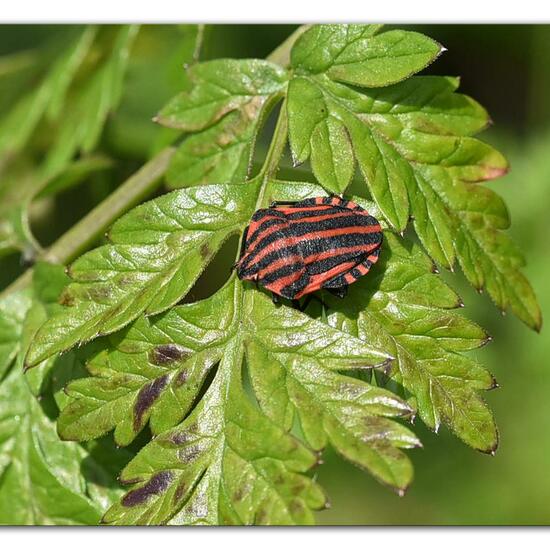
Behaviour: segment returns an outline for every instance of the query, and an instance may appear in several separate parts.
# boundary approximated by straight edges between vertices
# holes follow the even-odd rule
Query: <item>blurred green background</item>
[[[317,515],[319,524],[550,524],[550,342],[545,327],[538,336],[511,316],[503,317],[485,295],[479,295],[466,284],[461,274],[442,274],[461,295],[466,305],[464,313],[484,326],[495,340],[476,354],[494,374],[502,387],[485,395],[495,413],[502,441],[495,457],[483,455],[468,448],[443,429],[437,436],[416,423],[415,428],[425,447],[410,453],[416,470],[414,483],[403,499],[376,483],[372,478],[328,451],[316,474],[330,496],[332,508]],[[529,262],[525,272],[536,290],[545,317],[550,313],[550,98],[550,25],[398,25],[430,35],[449,50],[425,71],[429,74],[461,75],[461,91],[480,101],[490,113],[495,124],[480,137],[498,147],[510,159],[512,170],[507,176],[489,184],[506,199],[512,216],[511,234],[522,247]],[[32,228],[42,245],[48,245],[101,200],[173,136],[151,122],[151,117],[182,86],[183,72],[179,52],[185,36],[184,26],[144,26],[135,44],[120,106],[110,117],[99,150],[116,161],[110,169],[91,175],[85,182],[52,198],[35,201],[32,210]],[[51,47],[62,43],[71,29],[64,26],[0,26],[0,116],[4,116],[22,92],[30,90],[40,77],[36,61],[46,59]],[[230,57],[264,57],[296,28],[291,25],[209,26],[201,58]],[[0,290],[24,269],[18,254],[3,258],[0,274]],[[203,278],[193,297],[197,298],[209,293],[219,281],[207,281]],[[230,262],[229,251],[215,262]]]

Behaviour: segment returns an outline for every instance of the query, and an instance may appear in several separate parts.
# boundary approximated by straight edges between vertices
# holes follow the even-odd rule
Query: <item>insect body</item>
[[[258,283],[275,295],[294,300],[323,288],[343,297],[349,284],[368,273],[371,267],[378,259],[382,238],[382,231],[378,221],[357,204],[336,196],[314,198],[292,203],[273,203],[270,208],[257,210],[245,232],[240,257],[236,266],[238,278]]]

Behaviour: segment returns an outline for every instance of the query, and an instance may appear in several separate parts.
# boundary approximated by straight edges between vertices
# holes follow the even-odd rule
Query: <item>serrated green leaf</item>
[[[296,70],[313,74],[326,73],[331,79],[360,86],[373,87],[385,86],[402,80],[424,68],[440,54],[442,49],[438,43],[421,34],[409,31],[395,30],[379,33],[381,25],[317,25],[308,30],[298,39],[291,52],[291,64]]]
[[[293,414],[298,416],[305,439],[312,448],[321,450],[329,443],[344,457],[371,472],[376,478],[403,493],[413,479],[412,465],[405,455],[397,449],[420,446],[420,442],[408,429],[385,417],[411,416],[413,410],[390,392],[372,386],[362,381],[321,368],[322,360],[295,354],[271,352],[260,332],[260,342],[251,346],[249,366],[252,383],[262,409],[280,425],[292,426]],[[299,337],[299,332],[286,331],[289,339]],[[334,361],[336,367],[343,364],[345,356]],[[268,335],[274,328],[263,327]]]
[[[261,60],[247,60],[219,59],[194,65],[188,70],[189,88],[174,98],[162,109],[157,118],[161,124],[188,132],[193,132],[205,129],[218,121],[229,112],[236,111],[257,110],[257,105],[265,103],[269,96],[281,92],[287,80],[286,72],[277,65]]]
[[[155,120],[166,126],[190,132],[199,132],[186,139],[175,154],[167,174],[167,181],[171,188],[186,187],[200,183],[213,182],[219,183],[243,181],[248,176],[257,135],[264,121],[274,105],[281,97],[287,78],[286,72],[276,65],[266,61],[254,60],[216,60],[194,65],[188,70],[189,88],[171,100]]]
[[[121,480],[140,484],[127,493],[120,502],[109,510],[102,521],[107,523],[130,524],[160,524],[172,520],[178,523],[221,524],[220,500],[226,500],[225,523],[282,524],[311,523],[313,518],[310,506],[318,507],[324,505],[324,498],[318,486],[302,473],[315,463],[316,457],[295,439],[260,415],[248,400],[236,376],[234,361],[238,361],[238,348],[229,352],[220,363],[218,374],[198,407],[182,425],[157,437],[154,442],[149,443],[123,471]]]
[[[78,444],[59,442],[54,425],[46,416],[35,399],[30,393],[19,369],[14,369],[0,386],[0,524],[34,525],[55,524],[73,525],[77,524],[96,524],[101,515],[102,509],[85,495],[85,486],[79,470],[86,453]]]
[[[257,102],[251,101],[245,110],[231,112],[215,125],[186,139],[174,155],[166,175],[168,187],[173,188],[189,187],[193,185],[211,182],[227,182],[234,183],[245,180],[249,174],[257,134],[264,116],[270,106],[266,106],[265,102]]]
[[[342,193],[350,182],[354,169],[353,151],[369,189],[385,218],[397,230],[402,231],[408,222],[409,208],[407,186],[412,179],[412,170],[406,161],[362,120],[330,92],[328,86],[344,88],[341,84],[335,84],[324,78],[303,77],[294,79],[289,83],[288,99],[289,135],[291,148],[296,162],[303,162],[310,156],[314,173],[321,184],[329,191]]]
[[[493,191],[476,184],[505,174],[508,168],[506,160],[498,151],[471,136],[487,126],[489,119],[484,109],[472,99],[457,93],[458,79],[428,76],[412,77],[390,86],[390,81],[370,82],[371,88],[359,91],[345,84],[367,85],[358,74],[370,76],[367,70],[361,72],[361,62],[369,63],[368,46],[383,36],[396,37],[392,31],[380,35],[374,26],[315,26],[301,36],[293,48],[292,57],[296,73],[289,84],[287,101],[290,145],[296,163],[311,159],[313,172],[321,184],[330,192],[344,192],[351,171],[352,153],[341,154],[348,146],[342,139],[342,125],[347,130],[353,152],[372,196],[390,226],[400,232],[404,230],[411,214],[419,237],[432,259],[451,270],[457,259],[469,281],[478,289],[485,288],[498,307],[504,311],[508,307],[529,326],[539,331],[542,322],[540,309],[531,286],[519,270],[523,262],[517,248],[501,231],[509,226],[509,217],[504,203]],[[393,61],[407,63],[408,56],[391,58],[395,53],[389,47],[385,61],[389,72]],[[408,42],[404,37],[397,44],[400,49]],[[420,68],[416,67],[402,77],[408,77]],[[340,143],[338,148],[331,147],[331,143]],[[337,166],[345,166],[338,174]]]
[[[253,212],[258,189],[257,183],[251,182],[245,186],[236,184],[214,185],[176,191],[144,204],[119,219],[109,233],[111,243],[87,253],[71,265],[69,273],[74,282],[68,286],[61,299],[68,307],[50,319],[38,332],[28,353],[26,365],[35,365],[47,358],[76,344],[118,330],[143,313],[151,314],[161,312],[182,299],[227,238],[243,228],[248,222]]]
[[[386,232],[381,259],[371,276],[350,287],[350,300],[345,305],[333,304],[339,311],[329,315],[329,323],[388,350],[396,358],[390,376],[412,394],[420,417],[428,427],[437,431],[442,423],[449,427],[457,436],[469,445],[484,452],[494,452],[498,443],[498,436],[491,412],[478,394],[479,390],[487,390],[495,387],[495,379],[474,360],[459,353],[477,348],[487,342],[488,336],[480,327],[450,309],[461,305],[460,299],[431,271],[431,263],[418,247],[409,242],[402,242]]]
[[[397,449],[419,444],[411,432],[385,417],[410,415],[413,409],[388,392],[336,372],[345,369],[355,369],[383,363],[388,357],[360,341],[287,307],[276,308],[269,299],[252,289],[243,293],[241,282],[233,281],[204,302],[176,307],[155,320],[138,319],[115,343],[115,351],[108,348],[92,358],[87,367],[94,376],[74,382],[67,389],[72,400],[60,417],[59,428],[63,437],[80,440],[99,436],[114,428],[118,444],[128,444],[148,421],[156,437],[123,472],[123,480],[141,483],[104,517],[106,522],[127,523],[205,522],[210,523],[301,523],[313,520],[306,508],[320,506],[325,500],[302,474],[314,464],[316,458],[303,446],[298,458],[291,458],[298,448],[285,434],[291,426],[273,414],[273,406],[262,406],[266,388],[256,384],[256,372],[269,366],[258,355],[260,349],[276,355],[280,368],[287,370],[293,393],[298,382],[307,386],[309,397],[323,386],[315,404],[326,408],[323,438],[309,441],[319,451],[330,441],[342,454],[373,472],[379,479],[403,491],[413,477],[409,461]],[[244,356],[265,418],[248,400],[242,386],[241,373]],[[206,374],[219,361],[215,378],[203,399],[180,426],[173,428],[187,413],[199,391]],[[295,406],[308,424],[310,402],[297,400]],[[298,483],[307,494],[299,498],[284,485]],[[222,480],[222,487],[209,481],[212,468]],[[346,427],[353,441],[341,437],[342,425]],[[202,507],[190,504],[200,498]],[[285,460],[286,466],[272,460]],[[240,427],[235,433],[233,423]]]
[[[73,402],[63,412],[59,422],[60,432],[65,439],[80,439],[100,436],[116,427],[115,439],[120,446],[129,444],[149,420],[152,431],[157,434],[177,424],[187,413],[197,395],[208,372],[221,358],[227,345],[239,332],[255,334],[256,338],[265,338],[273,349],[289,350],[295,348],[300,355],[315,355],[322,367],[330,369],[358,368],[385,362],[387,357],[362,343],[346,337],[338,331],[325,332],[323,340],[317,341],[322,325],[303,316],[284,310],[270,311],[270,319],[275,321],[268,335],[262,335],[267,328],[258,317],[264,310],[259,308],[247,327],[240,320],[243,305],[237,302],[235,284],[229,284],[205,301],[174,308],[155,320],[140,318],[125,331],[112,337],[89,361],[87,367],[94,377],[75,381],[66,389]],[[298,333],[289,342],[282,324],[286,323]]]
[[[61,267],[40,263],[35,266],[32,288],[16,293],[9,294],[3,299],[0,311],[0,327],[11,326],[13,335],[9,355],[2,347],[3,366],[8,366],[18,356],[10,372],[0,383],[0,523],[11,525],[96,525],[103,512],[121,493],[113,468],[128,458],[128,453],[116,451],[106,441],[99,441],[86,448],[78,444],[61,442],[57,435],[54,423],[48,415],[54,414],[55,404],[51,402],[51,393],[45,394],[43,379],[25,380],[21,367],[23,355],[36,326],[57,307],[56,300],[67,279]],[[44,398],[40,404],[31,393],[32,388]],[[109,452],[111,465],[105,459],[104,452]],[[71,374],[64,369],[62,378]],[[66,368],[66,355],[61,361]]]
[[[76,381],[67,388],[71,401],[58,420],[61,436],[80,440],[99,436],[114,428],[118,444],[128,444],[148,421],[155,437],[124,470],[121,480],[137,484],[103,519],[109,523],[265,523],[272,524],[311,523],[311,510],[323,506],[324,496],[304,473],[316,462],[316,456],[290,434],[291,422],[274,416],[273,409],[285,402],[267,390],[276,388],[257,381],[260,370],[269,378],[270,361],[264,361],[263,352],[276,358],[278,367],[286,372],[288,384],[284,390],[292,399],[308,443],[320,451],[329,441],[346,457],[371,471],[378,479],[404,491],[413,476],[409,460],[398,449],[419,445],[412,433],[389,418],[412,415],[412,408],[391,393],[337,372],[385,363],[388,357],[363,342],[288,307],[275,307],[267,297],[253,289],[244,290],[241,282],[235,279],[206,301],[176,307],[156,319],[138,319],[116,342],[116,349],[103,350],[87,364],[93,377]],[[199,403],[179,425],[199,393],[205,374],[218,363],[214,380]],[[260,408],[253,405],[242,386],[243,359],[248,368]],[[322,437],[312,437],[308,428],[318,407],[323,410]],[[192,371],[200,367],[200,378]]]

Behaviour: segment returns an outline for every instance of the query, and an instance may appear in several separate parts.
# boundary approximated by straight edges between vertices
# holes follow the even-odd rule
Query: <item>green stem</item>
[[[162,177],[175,150],[172,146],[163,150],[127,180],[110,195],[63,235],[48,249],[39,255],[38,259],[54,263],[66,264],[75,258],[98,239],[114,221],[144,198],[152,193],[162,182]],[[33,269],[29,269],[13,283],[3,291],[2,295],[18,290],[30,283]]]
[[[265,182],[274,177],[279,169],[281,159],[287,142],[288,126],[288,122],[286,104],[286,98],[282,104],[279,113],[273,137],[266,155],[264,163],[257,177]]]

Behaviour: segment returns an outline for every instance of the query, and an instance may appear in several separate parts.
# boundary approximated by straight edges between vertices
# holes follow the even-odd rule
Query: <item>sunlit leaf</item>
[[[398,30],[379,32],[382,25],[316,25],[302,35],[297,41],[291,52],[291,64],[296,70],[312,74],[325,73],[334,80],[367,87],[385,86],[401,80],[419,71],[434,60],[443,49],[438,43],[420,33]]]
[[[168,185],[173,188],[184,187],[207,182],[240,182],[248,176],[257,134],[274,104],[279,100],[287,78],[286,72],[275,64],[259,60],[229,60],[225,59],[205,62],[192,66],[188,71],[189,88],[170,101],[157,117],[157,121],[164,125],[189,132],[198,132],[186,139],[175,155],[167,174]]]
[[[350,299],[344,304],[330,302],[336,311],[329,316],[329,324],[375,344],[396,357],[390,376],[405,388],[412,397],[412,402],[421,418],[431,429],[438,430],[441,424],[448,426],[457,436],[469,445],[484,452],[493,453],[498,445],[498,436],[492,414],[478,392],[496,387],[496,381],[477,361],[461,353],[483,346],[489,339],[488,335],[478,326],[453,310],[461,305],[460,298],[431,271],[432,264],[416,245],[406,241],[402,242],[387,232],[380,264],[373,269],[372,276],[350,287]]]
[[[104,462],[93,456],[83,447],[77,444],[60,442],[53,422],[48,416],[55,408],[47,398],[41,405],[31,393],[20,366],[16,363],[0,384],[0,524],[16,524],[41,525],[48,524],[65,525],[96,524],[104,510],[120,492],[114,477]],[[46,275],[53,284],[52,275],[61,268],[43,268],[41,276],[35,277],[37,284],[33,292],[27,291],[11,294],[2,300],[0,311],[0,334],[3,342],[0,348],[1,367],[4,371],[14,361],[16,355],[24,352],[26,327],[31,313],[40,303],[42,299],[48,302],[55,300],[56,285],[44,284]],[[106,445],[99,441],[95,446],[94,456]],[[119,463],[115,453],[111,452],[111,460]]]
[[[123,217],[115,224],[109,233],[111,244],[105,245],[86,254],[73,263],[69,273],[74,282],[67,287],[61,298],[66,307],[61,313],[53,316],[38,332],[31,346],[27,360],[28,365],[35,365],[55,353],[68,349],[77,343],[118,330],[143,313],[149,314],[162,312],[182,299],[227,238],[243,228],[252,215],[259,185],[252,183],[246,186],[234,184],[214,185],[176,191],[144,204]]]
[[[315,26],[301,36],[292,50],[292,62],[297,72],[288,87],[289,139],[295,163],[310,159],[312,170],[319,182],[330,192],[343,193],[351,182],[356,160],[372,197],[384,217],[395,230],[403,232],[411,215],[420,240],[435,261],[449,269],[458,261],[470,283],[478,289],[486,288],[496,305],[504,311],[509,307],[526,324],[537,330],[541,327],[541,313],[531,286],[520,271],[524,262],[517,248],[502,231],[509,226],[508,214],[501,198],[479,183],[505,174],[508,168],[506,160],[498,151],[471,136],[489,124],[489,117],[481,106],[466,96],[455,93],[459,79],[429,76],[414,76],[399,82],[422,68],[440,52],[434,42],[431,49],[417,34],[395,31],[378,34],[378,26],[344,25]],[[418,54],[425,46],[432,56]],[[348,85],[366,86],[359,90]]]
[[[122,478],[141,485],[129,492],[107,515],[104,521],[148,523],[184,522],[291,523],[312,522],[310,509],[322,506],[325,498],[303,474],[317,461],[314,455],[287,434],[292,428],[292,411],[296,409],[307,443],[320,452],[329,441],[341,454],[372,472],[379,480],[403,491],[413,478],[410,462],[398,449],[420,445],[411,431],[390,419],[411,415],[414,411],[394,394],[337,372],[387,363],[388,357],[361,341],[285,306],[278,308],[267,298],[253,289],[243,291],[241,282],[232,281],[206,301],[180,306],[154,320],[139,319],[89,360],[88,369],[93,376],[69,384],[70,404],[64,409],[58,425],[63,438],[80,440],[100,436],[114,428],[116,442],[128,445],[148,421],[156,437],[125,470]],[[243,359],[248,369],[262,414],[243,391]],[[209,372],[216,375],[199,405],[191,409]],[[222,476],[222,487],[209,481],[212,470]],[[196,499],[202,499],[202,507],[189,505]],[[154,468],[146,468],[154,455]],[[325,418],[319,425],[319,410]],[[203,482],[205,495],[198,494]],[[301,488],[299,492],[290,488],[296,484]]]

